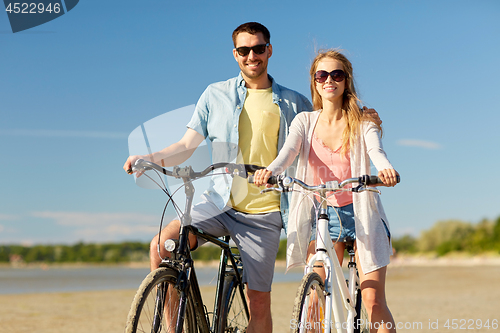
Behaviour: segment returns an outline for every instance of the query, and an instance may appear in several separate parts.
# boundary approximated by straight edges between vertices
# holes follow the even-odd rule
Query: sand
[[[500,321],[500,288],[498,284],[500,276],[500,265],[389,265],[387,281],[387,296],[390,308],[401,332],[491,332],[500,330],[491,326]],[[74,333],[85,332],[123,332],[130,304],[135,294],[134,290],[112,291],[0,295],[0,331],[6,333],[10,332],[49,333],[70,332]],[[272,307],[274,332],[289,332],[290,318],[298,282],[273,284]],[[209,288],[203,288],[204,293],[209,298],[213,291]],[[488,319],[490,329],[483,327]],[[449,328],[445,327],[447,320]],[[452,324],[457,326],[454,330]]]

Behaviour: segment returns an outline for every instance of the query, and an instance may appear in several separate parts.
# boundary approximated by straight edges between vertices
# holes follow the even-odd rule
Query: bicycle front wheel
[[[366,310],[363,304],[362,299],[361,291],[358,287],[356,290],[356,306],[355,304],[356,315],[354,321],[354,333],[369,333],[369,327],[370,325],[368,315]]]
[[[247,304],[245,298],[241,296],[240,287],[234,272],[227,275],[225,278],[222,297],[222,306],[221,306],[217,329],[217,333],[230,333],[245,332],[248,325],[249,316]],[[243,290],[245,285],[240,285]]]
[[[180,295],[180,291],[175,287],[178,279],[178,271],[170,268],[162,267],[148,274],[141,284],[136,294],[130,309],[128,316],[126,328],[126,333],[146,332],[149,333],[174,333],[176,330],[177,319],[179,311]],[[197,329],[196,317],[194,308],[192,295],[188,292],[183,324],[183,332],[196,333]]]
[[[294,308],[291,323],[291,331],[294,333],[309,332],[323,332],[324,330],[323,324],[325,319],[326,301],[323,281],[317,273],[312,272],[304,276],[298,290],[294,304]]]

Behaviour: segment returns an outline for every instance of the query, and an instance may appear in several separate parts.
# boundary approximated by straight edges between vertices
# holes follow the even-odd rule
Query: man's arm
[[[368,108],[365,106],[363,106],[362,110],[364,114],[365,114],[369,117],[371,121],[380,126],[382,123],[382,121],[379,116],[377,112],[372,108]]]
[[[167,147],[160,151],[147,155],[139,155],[129,156],[124,165],[123,168],[126,172],[131,173],[131,166],[139,159],[148,160],[158,164],[162,161],[164,166],[171,166],[178,165],[187,160],[192,155],[194,151],[204,139],[203,135],[190,128],[189,127],[181,140]]]

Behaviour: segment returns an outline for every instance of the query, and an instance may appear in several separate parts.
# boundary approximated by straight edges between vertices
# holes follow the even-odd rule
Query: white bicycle
[[[370,323],[362,301],[359,277],[355,258],[354,241],[347,242],[345,247],[349,255],[348,270],[348,279],[345,278],[328,231],[327,192],[351,191],[355,192],[372,191],[380,194],[380,190],[367,186],[383,183],[377,176],[364,176],[345,180],[340,183],[334,181],[314,186],[310,186],[295,178],[278,176],[269,178],[268,183],[278,185],[278,187],[268,188],[264,192],[274,190],[282,192],[291,192],[295,183],[308,193],[317,193],[321,199],[320,209],[317,220],[316,237],[316,251],[305,267],[303,277],[296,296],[290,328],[292,333],[315,332],[360,333],[369,331]],[[325,281],[313,270],[319,262],[325,270],[326,277]],[[357,183],[356,187],[346,188],[345,185]]]

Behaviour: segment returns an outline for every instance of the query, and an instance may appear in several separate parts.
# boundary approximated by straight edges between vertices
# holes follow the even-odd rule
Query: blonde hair
[[[326,58],[332,59],[340,62],[346,75],[345,80],[345,88],[343,96],[342,109],[343,114],[346,118],[346,125],[342,137],[341,155],[345,155],[348,153],[352,140],[355,140],[358,135],[360,130],[360,126],[363,121],[370,121],[370,118],[367,117],[359,106],[361,102],[356,92],[353,74],[353,70],[351,62],[338,50],[334,49],[328,50],[320,50],[312,62],[310,72],[310,85],[313,107],[316,111],[323,108],[322,98],[316,88],[316,83],[314,77],[319,62]],[[382,131],[380,125],[376,126]]]

